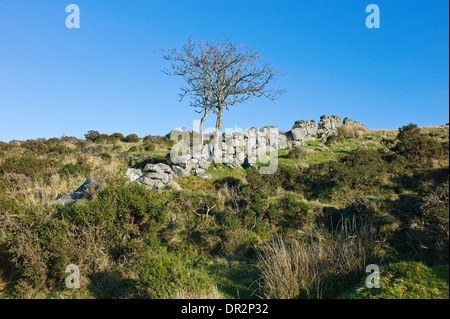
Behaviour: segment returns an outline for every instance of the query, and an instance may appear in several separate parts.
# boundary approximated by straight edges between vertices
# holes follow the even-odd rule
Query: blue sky
[[[82,137],[89,129],[111,134],[164,135],[174,128],[183,126],[192,129],[192,121],[200,118],[187,101],[177,101],[181,83],[179,79],[165,75],[161,71],[168,64],[154,51],[181,47],[190,35],[194,39],[228,39],[236,43],[245,43],[258,50],[272,67],[287,74],[275,84],[288,91],[275,104],[262,98],[234,107],[224,115],[224,128],[276,125],[283,131],[289,130],[297,119],[320,119],[322,114],[353,118],[375,129],[396,129],[411,122],[423,126],[438,126],[449,122],[449,28],[448,1],[317,0],[313,1],[188,0],[66,0],[0,0],[0,141],[69,136]],[[68,29],[65,25],[67,14],[64,9],[72,2],[80,7],[80,29]],[[373,3],[380,7],[380,29],[368,29],[365,24],[367,5]],[[213,127],[216,119],[211,114],[204,127]]]

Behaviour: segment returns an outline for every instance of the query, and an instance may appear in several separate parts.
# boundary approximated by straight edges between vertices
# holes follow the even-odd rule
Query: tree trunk
[[[222,141],[221,136],[221,131],[223,115],[223,107],[219,106],[218,109],[216,125],[216,128],[214,140],[214,160],[216,163],[221,162],[222,156],[221,146],[219,149],[219,145]]]
[[[199,127],[200,135],[200,145],[203,146],[204,137],[203,134],[203,125],[206,119],[209,112],[210,111],[205,108],[205,112],[201,120],[200,121]]]

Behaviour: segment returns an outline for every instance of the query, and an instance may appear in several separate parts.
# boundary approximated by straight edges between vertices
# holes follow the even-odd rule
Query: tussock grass
[[[297,240],[277,238],[259,248],[258,253],[258,266],[260,270],[261,287],[265,298],[287,299],[302,298],[318,298],[331,297],[344,289],[345,284],[359,279],[365,268],[366,260],[375,255],[376,249],[380,245],[375,229],[369,224],[357,224],[355,220],[350,221],[344,220],[340,227],[331,232],[323,231],[315,236],[308,236],[302,240]]]
[[[359,138],[363,137],[364,133],[368,131],[368,129],[363,125],[357,124],[354,124],[350,125],[341,125],[337,128],[338,134],[339,135],[344,137],[353,138]]]

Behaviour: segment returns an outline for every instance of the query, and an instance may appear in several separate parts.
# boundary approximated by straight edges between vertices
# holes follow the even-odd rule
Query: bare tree
[[[245,45],[237,45],[225,40],[219,43],[211,42],[202,42],[197,44],[189,38],[188,44],[184,46],[180,52],[175,49],[169,51],[163,58],[172,62],[171,67],[172,71],[166,71],[167,74],[181,76],[188,86],[182,87],[181,99],[187,95],[194,95],[192,106],[203,107],[204,119],[212,109],[217,114],[216,127],[214,141],[214,149],[215,155],[219,156],[219,147],[224,109],[228,110],[230,106],[248,101],[253,97],[265,97],[273,101],[286,91],[267,87],[278,77],[283,75],[273,69],[267,64],[262,61],[260,53]]]
[[[181,92],[179,95],[181,101],[187,96],[191,96],[190,105],[201,110],[196,110],[197,113],[203,113],[200,123],[200,143],[203,144],[203,126],[206,119],[211,110],[215,112],[214,104],[215,98],[212,89],[212,73],[209,69],[211,65],[212,52],[205,43],[194,42],[189,38],[188,43],[179,50],[175,49],[169,50],[163,50],[164,53],[163,58],[171,62],[170,70],[166,69],[162,71],[169,75],[174,75],[179,76],[186,82],[181,88]]]

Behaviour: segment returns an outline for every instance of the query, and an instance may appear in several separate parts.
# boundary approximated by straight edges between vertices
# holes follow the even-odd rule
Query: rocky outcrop
[[[220,153],[216,161],[220,158],[220,163],[235,168],[240,167],[246,159],[252,163],[256,162],[257,158],[267,157],[272,150],[291,148],[292,143],[286,134],[280,133],[278,127],[274,126],[268,126],[260,129],[253,127],[244,131],[221,135],[222,141],[219,143]],[[180,135],[188,139],[188,142],[184,141],[178,147],[185,150],[186,158],[181,157],[177,157],[176,162],[180,162],[184,165],[178,165],[185,169],[188,162],[194,165],[189,169],[193,170],[200,168],[206,170],[215,159],[213,158],[214,134],[205,135],[205,140],[209,141],[200,147],[195,144],[191,148],[189,137],[186,132],[179,131],[173,131],[169,134],[171,139],[176,140]]]
[[[364,126],[363,124],[352,119],[350,119],[347,117],[345,117],[342,123],[344,125],[359,125]]]
[[[324,139],[328,136],[333,135],[337,135],[337,129],[341,124],[341,118],[337,116],[334,115],[330,116],[322,115],[318,124],[318,128],[317,132],[319,138]]]
[[[144,169],[129,168],[123,177],[128,179],[131,182],[143,185],[149,189],[159,189],[167,187],[178,190],[182,189],[176,181],[179,178],[186,177],[192,175],[198,176],[207,179],[211,179],[214,175],[206,174],[206,170],[210,167],[210,163],[203,159],[196,159],[189,154],[184,156],[178,156],[176,161],[169,165],[164,163],[151,164],[151,163],[145,165]]]
[[[128,179],[131,183],[132,182],[143,185],[149,189],[158,189],[166,187],[170,187],[175,189],[179,189],[180,187],[175,181],[179,176],[169,165],[162,163],[156,164],[147,164],[142,170],[134,168],[129,168],[123,177]]]
[[[289,132],[289,136],[292,142],[292,147],[298,148],[306,144],[307,140],[308,141],[314,140],[317,136],[317,125],[316,121],[312,120],[308,120],[306,121],[302,120],[296,122],[293,127]]]
[[[221,136],[222,140],[219,144],[220,154],[217,158],[213,158],[214,133],[205,134],[204,140],[209,141],[201,147],[198,145],[191,146],[191,137],[195,140],[198,133],[191,133],[185,129],[172,131],[169,135],[172,140],[179,140],[180,136],[183,137],[184,141],[181,146],[187,155],[186,163],[191,163],[193,159],[210,163],[221,158],[221,163],[233,168],[240,167],[244,162],[250,165],[255,164],[257,159],[268,159],[268,155],[271,151],[279,149],[285,149],[293,147],[300,148],[307,144],[307,142],[319,138],[323,140],[330,135],[337,135],[337,130],[340,125],[344,125],[361,124],[361,123],[345,118],[343,123],[341,123],[341,118],[335,115],[329,116],[323,115],[318,123],[313,120],[303,120],[295,122],[291,130],[286,133],[281,133],[277,126],[269,126],[258,129],[253,127],[241,132],[234,132],[231,134],[224,134]],[[192,174],[197,167],[193,166],[188,168],[184,165],[178,165],[183,169],[188,171],[180,171],[180,175]],[[207,170],[208,164],[199,167]]]

